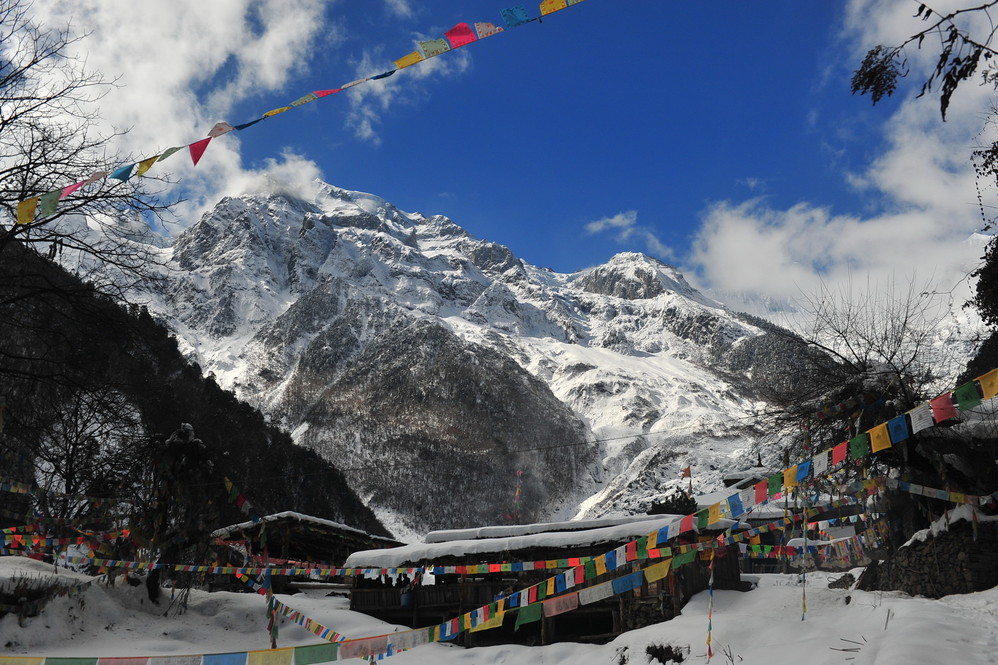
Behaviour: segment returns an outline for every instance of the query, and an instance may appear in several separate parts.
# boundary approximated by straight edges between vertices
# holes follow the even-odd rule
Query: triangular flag
[[[181,150],[187,146],[177,146],[175,147],[171,147],[167,149],[157,158],[157,162],[163,161],[177,152]]]
[[[567,4],[566,0],[543,0],[540,4],[540,11],[542,16],[567,8]]]
[[[981,393],[978,388],[976,380],[972,380],[959,387],[954,391],[953,395],[960,411],[964,411],[972,409],[980,405],[982,401],[981,397]]]
[[[933,426],[935,423],[933,419],[931,407],[928,403],[923,403],[907,412],[911,422],[911,432],[916,433]]]
[[[483,39],[500,33],[504,31],[504,28],[496,26],[490,22],[475,22],[475,30],[479,39]]]
[[[291,106],[283,106],[269,111],[263,114],[263,118],[268,118],[273,116],[287,111],[291,109]]]
[[[342,91],[360,84],[368,80],[367,77],[363,79],[359,79],[348,83],[341,86],[340,89]]]
[[[244,130],[260,122],[266,118],[261,117],[254,120],[238,125],[234,127],[235,130],[240,131]]]
[[[468,23],[463,22],[457,24],[451,29],[444,33],[444,35],[450,43],[452,49],[455,49],[477,40],[477,36]]]
[[[209,143],[212,139],[209,137],[193,143],[188,146],[193,163],[196,166],[203,155]]]
[[[38,205],[39,197],[32,197],[32,198],[19,202],[17,206],[17,224],[27,224],[32,222]]]
[[[393,69],[377,75],[370,77],[371,81],[384,79],[389,77],[393,75],[397,70]]]
[[[39,197],[39,216],[43,218],[51,216],[56,213],[58,201],[61,197],[62,190],[53,190],[55,191],[47,192]]]
[[[950,393],[945,393],[930,401],[933,417],[936,423],[940,423],[947,420],[957,417],[958,413],[953,401]]]
[[[414,51],[399,59],[393,62],[397,69],[402,69],[411,66],[420,62],[424,59],[421,53],[417,51]]]
[[[131,176],[134,164],[127,164],[129,165],[121,166],[110,173],[109,178],[121,181],[123,182],[128,180]]]
[[[86,186],[92,184],[108,175],[108,171],[96,171],[89,177],[83,181],[83,186]]]
[[[158,154],[157,156],[144,160],[138,163],[138,167],[136,175],[141,176],[145,174],[152,166],[152,165],[158,161],[160,156]]]
[[[292,107],[296,107],[316,100],[320,97],[313,92],[311,92],[290,103]]]
[[[981,386],[983,395],[983,399],[988,400],[994,397],[998,392],[998,369],[995,369],[977,378],[977,380]]]
[[[209,132],[207,137],[214,138],[234,130],[233,126],[227,122],[222,121],[215,124]]]
[[[874,453],[887,449],[891,447],[891,441],[886,423],[882,423],[869,431],[872,449]]]
[[[60,199],[65,198],[69,196],[73,193],[79,189],[84,185],[85,181],[81,181],[65,187],[62,191],[61,190]]]

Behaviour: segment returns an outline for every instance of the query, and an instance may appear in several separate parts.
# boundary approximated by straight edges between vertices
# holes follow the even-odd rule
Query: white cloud
[[[430,58],[398,71],[389,78],[372,81],[350,88],[347,92],[351,107],[346,123],[358,138],[380,144],[377,128],[384,114],[396,105],[416,103],[425,97],[425,83],[431,79],[457,76],[471,69],[472,60],[467,48],[447,52],[440,56]],[[395,68],[391,61],[385,62],[380,47],[366,50],[355,70],[358,78],[368,77]],[[430,38],[420,36],[420,40]]]
[[[283,90],[291,75],[304,69],[314,40],[337,40],[337,33],[324,23],[327,0],[184,0],[124,3],[113,0],[55,0],[34,4],[32,10],[39,24],[55,28],[71,24],[73,31],[87,36],[76,44],[78,57],[85,58],[89,68],[118,83],[100,103],[105,132],[113,128],[129,130],[108,146],[109,151],[146,158],[167,147],[186,144],[206,135],[215,122],[225,119],[234,124],[249,118],[228,118],[236,104],[258,94]],[[233,189],[233,184],[253,178],[259,172],[241,168],[239,134],[234,132],[213,141],[196,170],[182,152],[155,167],[157,173],[170,173],[179,181],[189,202],[176,210],[185,225],[197,218],[191,216]],[[279,168],[288,160],[271,161],[270,167]]]
[[[593,235],[605,232],[611,232],[615,240],[622,245],[637,244],[653,255],[663,259],[671,257],[673,253],[671,249],[661,242],[651,229],[637,223],[638,212],[634,210],[620,213],[611,217],[607,217],[587,223],[584,228],[587,234]]]
[[[406,18],[413,15],[413,10],[409,0],[386,0],[386,3],[389,13],[399,17]]]
[[[938,96],[916,97],[939,52],[927,39],[923,50],[909,50],[910,78],[901,81],[896,95],[902,100],[889,117],[881,107],[869,107],[869,113],[883,117],[884,149],[861,171],[842,175],[868,202],[870,212],[864,215],[841,215],[816,202],[802,202],[788,209],[775,209],[762,199],[716,203],[706,210],[690,261],[702,285],[748,300],[766,299],[782,302],[817,292],[822,283],[833,288],[856,277],[877,285],[896,279],[932,280],[935,290],[949,293],[954,304],[961,305],[969,294],[967,275],[981,255],[980,246],[967,240],[982,224],[970,151],[977,145],[995,138],[981,133],[984,114],[990,106],[992,91],[973,80],[964,83],[953,97],[946,123],[940,119]],[[900,43],[923,26],[908,1],[854,0],[847,8],[843,41],[854,69],[871,46]]]

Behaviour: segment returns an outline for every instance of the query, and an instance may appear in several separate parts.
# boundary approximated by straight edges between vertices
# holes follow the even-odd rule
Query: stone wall
[[[978,591],[998,586],[998,522],[982,522],[977,525],[976,541],[972,523],[962,520],[950,524],[948,530],[920,542],[916,541],[900,549],[884,561],[872,564],[860,578],[857,588],[864,590],[899,590],[909,594],[935,598],[951,594]]]

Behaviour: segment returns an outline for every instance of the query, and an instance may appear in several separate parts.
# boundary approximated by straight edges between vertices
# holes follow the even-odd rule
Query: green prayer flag
[[[703,529],[707,527],[709,522],[709,510],[706,509],[696,513],[698,529]]]
[[[541,603],[537,603],[523,607],[518,610],[514,630],[518,630],[521,625],[538,621],[543,617],[543,607]]]
[[[768,495],[771,497],[780,492],[782,488],[783,478],[783,473],[778,473],[769,477],[768,482]]]
[[[55,191],[48,192],[39,196],[39,208],[38,212],[41,217],[47,217],[55,214],[62,190],[53,190]]]
[[[318,644],[312,646],[296,647],[294,653],[294,661],[295,665],[313,665],[336,661],[339,648],[337,644]]]
[[[965,411],[976,407],[981,404],[981,393],[975,379],[957,388],[953,394],[958,406],[961,411]],[[44,202],[44,195],[41,200]]]
[[[870,454],[870,438],[867,432],[860,435],[849,440],[849,451],[852,459],[857,460]]]
[[[589,560],[584,564],[585,572],[584,578],[587,581],[594,579],[598,576],[594,560]]]
[[[673,569],[679,566],[691,563],[695,560],[697,553],[694,549],[690,551],[676,556],[674,556],[672,565]]]

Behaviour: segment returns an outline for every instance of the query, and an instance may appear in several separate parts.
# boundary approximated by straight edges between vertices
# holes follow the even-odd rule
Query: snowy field
[[[848,663],[886,665],[959,663],[963,665],[998,663],[998,589],[935,600],[908,597],[897,593],[871,593],[827,588],[829,574],[812,574],[803,588],[792,575],[758,575],[759,587],[749,592],[717,591],[714,598],[711,662],[780,665]],[[0,619],[1,664],[18,663],[3,656],[104,657],[171,656],[248,651],[269,648],[264,598],[251,594],[194,592],[188,612],[178,617],[162,617],[168,591],[158,608],[147,601],[144,588],[119,584],[112,588],[97,583],[77,596],[56,599],[21,628],[12,614]],[[693,598],[677,619],[625,634],[607,645],[560,644],[544,647],[503,646],[468,649],[446,644],[430,644],[385,660],[393,664],[474,665],[613,665],[650,663],[646,647],[666,644],[690,649],[684,663],[707,663],[708,596],[704,592]],[[352,638],[391,633],[396,627],[346,609],[347,600],[317,591],[278,598],[310,617]],[[0,578],[55,575],[53,566],[18,558],[0,558]],[[322,643],[314,635],[284,619],[277,644],[279,648]],[[90,579],[61,569],[58,579],[68,587]],[[802,622],[802,591],[806,591],[806,614]]]

